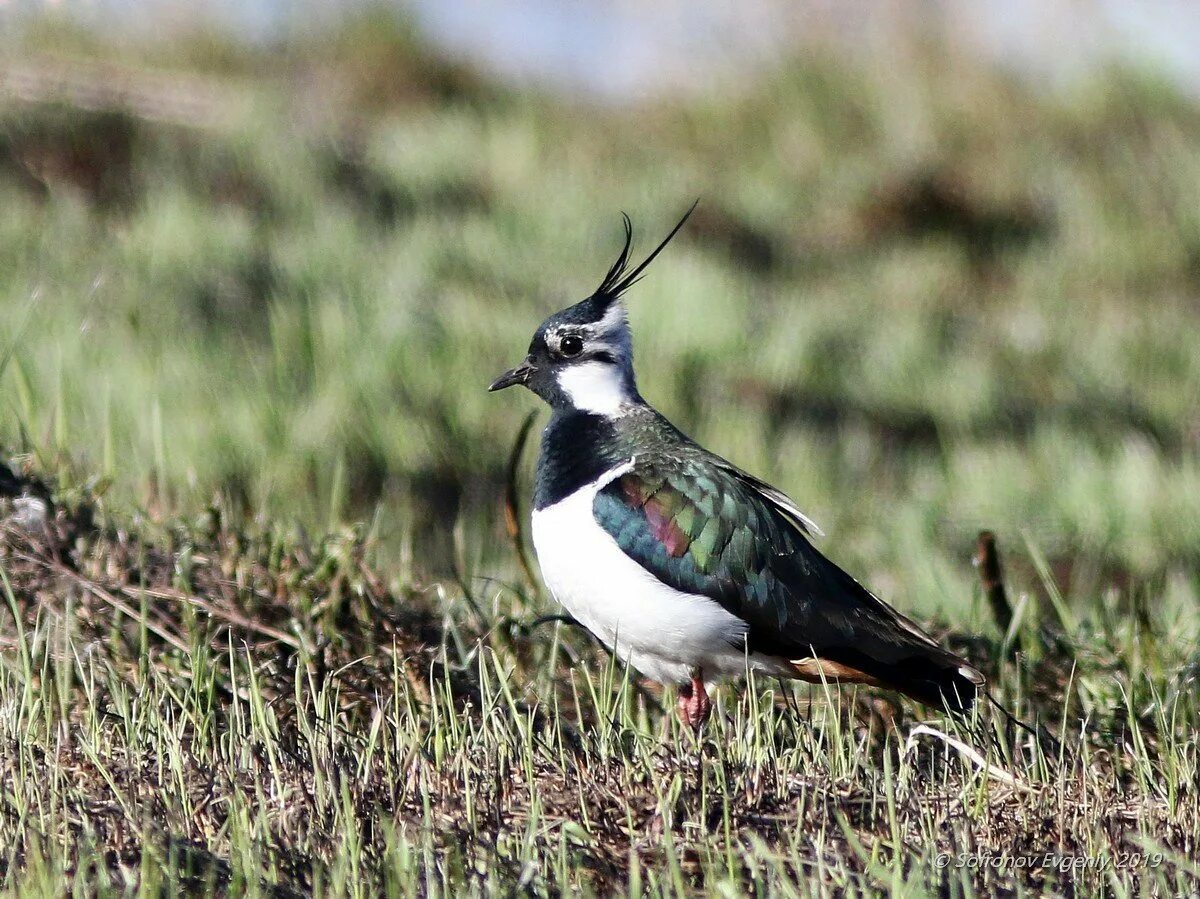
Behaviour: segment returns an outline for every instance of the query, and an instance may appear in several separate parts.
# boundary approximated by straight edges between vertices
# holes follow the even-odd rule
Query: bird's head
[[[630,271],[629,260],[632,242],[632,223],[624,215],[625,245],[597,289],[587,298],[548,317],[535,332],[526,357],[520,364],[499,376],[489,387],[492,392],[518,384],[524,385],[556,409],[575,409],[608,416],[618,415],[623,408],[640,401],[635,382],[632,355],[632,338],[621,296],[641,277],[648,266],[678,232],[694,208],[694,203],[664,240],[638,265]]]

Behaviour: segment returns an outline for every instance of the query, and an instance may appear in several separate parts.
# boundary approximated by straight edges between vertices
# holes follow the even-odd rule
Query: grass
[[[610,109],[503,87],[429,55],[406,28],[371,17],[340,35],[251,50],[219,38],[111,46],[58,26],[37,27],[4,65],[24,65],[25,100],[0,99],[1,442],[19,469],[4,485],[0,630],[0,872],[10,893],[382,893],[437,892],[823,894],[1040,892],[1181,895],[1198,889],[1196,642],[1200,634],[1200,355],[1200,227],[1193,196],[1200,160],[1200,106],[1147,74],[1114,69],[1051,95],[943,47],[910,46],[904,60],[846,61],[817,51],[729,94]],[[758,683],[722,693],[720,713],[698,742],[661,711],[673,701],[634,679],[569,627],[532,624],[554,606],[523,575],[501,524],[507,450],[533,399],[485,394],[489,378],[518,359],[541,317],[590,290],[617,250],[619,209],[630,211],[644,247],[699,193],[696,217],[630,297],[642,391],[690,434],[789,491],[829,534],[821,548],[905,611],[940,621],[939,633],[990,672],[998,701],[1062,737],[1061,746],[1005,731],[995,739],[859,692]],[[966,560],[981,527],[998,532],[1023,653],[1012,662]],[[1045,854],[1126,861],[1120,869],[1061,871]],[[130,78],[118,98],[92,66],[116,59]],[[990,774],[918,722],[985,752]],[[1009,868],[956,866],[959,853],[1011,859]],[[47,530],[22,492],[51,503]]]
[[[1198,635],[1171,633],[1172,612],[1156,607],[1146,629],[1113,611],[1084,618],[1073,631],[1025,626],[1023,664],[1003,663],[993,642],[950,637],[990,671],[999,700],[1064,737],[1060,744],[997,727],[992,741],[965,725],[932,717],[921,731],[908,709],[858,693],[756,682],[722,693],[712,725],[697,739],[660,707],[671,699],[638,683],[576,632],[558,625],[531,627],[544,602],[522,585],[494,584],[471,595],[443,582],[386,587],[386,575],[372,568],[370,538],[352,531],[314,542],[270,530],[232,531],[215,512],[201,525],[139,539],[105,521],[87,497],[76,495],[40,518],[29,500],[6,500],[1,552],[5,606],[0,705],[5,790],[0,803],[0,871],[13,895],[102,894],[393,895],[492,892],[762,895],[921,894],[977,895],[1006,891],[1186,895],[1200,884],[1194,857],[1200,830],[1195,663],[1183,654]],[[937,735],[968,742],[987,756],[981,768]]]

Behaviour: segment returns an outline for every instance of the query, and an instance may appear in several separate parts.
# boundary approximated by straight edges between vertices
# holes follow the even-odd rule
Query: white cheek
[[[586,362],[566,367],[557,376],[558,384],[577,409],[611,417],[620,414],[621,409],[631,398],[620,370],[610,363],[598,362]]]

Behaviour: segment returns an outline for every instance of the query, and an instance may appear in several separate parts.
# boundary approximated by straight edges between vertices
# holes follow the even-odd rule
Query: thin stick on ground
[[[518,475],[520,462],[537,413],[529,412],[519,429],[507,461],[504,501],[504,515],[506,531],[514,547],[515,552],[528,586],[532,590],[536,591],[538,581],[534,574],[526,543],[518,493]]]
[[[1013,621],[1013,610],[1007,596],[996,538],[992,531],[980,531],[977,540],[977,547],[974,562],[979,572],[980,580],[994,619],[1003,634],[1007,634]],[[1018,634],[1013,638],[1009,651],[1010,655],[1017,653],[1020,649],[1020,638]]]

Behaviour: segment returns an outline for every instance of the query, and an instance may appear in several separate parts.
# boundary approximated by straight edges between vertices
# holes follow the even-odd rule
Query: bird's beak
[[[489,385],[489,391],[498,391],[519,384],[523,385],[527,383],[530,377],[536,370],[528,356],[522,363],[502,374]]]

